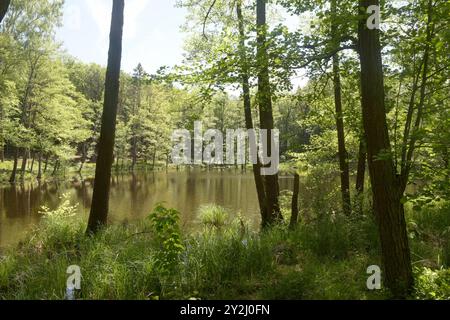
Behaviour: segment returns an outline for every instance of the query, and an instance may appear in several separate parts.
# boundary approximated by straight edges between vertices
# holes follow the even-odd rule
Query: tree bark
[[[108,56],[108,61],[105,84],[105,92],[101,131],[98,147],[98,156],[96,164],[96,169],[92,203],[87,229],[87,233],[94,233],[107,223],[107,218],[109,207],[109,195],[115,136],[117,111],[118,106],[120,73],[122,49],[122,40],[124,17],[124,0],[113,0],[113,5],[110,34],[110,46]]]
[[[291,216],[290,225],[289,225],[291,229],[295,228],[295,227],[298,223],[298,217],[299,211],[298,207],[299,187],[299,182],[300,178],[298,173],[294,173],[294,188],[292,197],[291,208]]]
[[[379,30],[375,29],[371,30],[366,27],[367,9],[370,5],[379,5],[379,0],[359,0],[361,18],[358,31],[361,69],[361,85],[363,120],[366,138],[369,170],[372,186],[374,209],[378,224],[384,270],[384,283],[396,297],[406,297],[413,286],[413,280],[409,246],[405,221],[403,205],[401,201],[403,193],[398,186],[396,173],[394,168],[386,119],[382,60],[379,36]]]
[[[8,10],[11,0],[2,0],[0,3],[0,23],[2,22]]]
[[[269,69],[269,60],[267,52],[267,43],[266,36],[267,32],[266,15],[266,0],[257,0],[257,47],[258,81],[258,90],[257,97],[260,114],[260,128],[268,130],[267,139],[267,154],[270,155],[274,125]],[[266,175],[264,178],[264,186],[266,198],[267,218],[263,227],[271,224],[277,220],[282,220],[282,217],[279,204],[279,189],[278,174]]]
[[[250,130],[254,128],[251,109],[251,102],[249,78],[249,73],[248,60],[245,51],[245,35],[244,20],[242,12],[242,0],[238,0],[236,3],[236,7],[238,20],[240,37],[239,42],[239,48],[241,64],[241,73],[243,93],[244,110],[246,129]],[[258,156],[256,164],[253,164],[253,173],[257,194],[261,217],[262,225],[268,224],[267,217],[266,200],[263,181],[260,170],[261,166]]]

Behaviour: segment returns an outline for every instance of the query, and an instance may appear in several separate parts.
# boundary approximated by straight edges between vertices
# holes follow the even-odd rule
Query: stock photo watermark
[[[280,160],[279,141],[279,129],[270,130],[266,129],[226,129],[225,134],[217,129],[208,129],[203,135],[203,125],[201,121],[194,122],[194,135],[193,139],[188,129],[178,129],[173,132],[172,136],[172,140],[175,144],[172,149],[172,162],[177,165],[199,165],[203,164],[212,165],[243,165],[247,164],[247,148],[250,163],[255,164],[259,163],[262,165],[261,170],[261,175],[273,175],[278,173]]]
[[[381,268],[377,265],[372,265],[367,268],[367,274],[371,274],[370,275],[367,279],[366,283],[367,289],[372,290],[380,290],[381,288]]]
[[[380,28],[380,22],[381,18],[380,13],[380,6],[378,5],[369,5],[367,9],[367,13],[370,14],[370,15],[367,20],[367,28],[371,30],[375,30],[375,29],[379,30]]]
[[[75,296],[76,290],[81,290],[81,276],[82,278],[80,266],[76,265],[72,265],[67,268],[66,273],[69,274],[69,275],[66,282],[66,299],[69,300],[75,300]]]

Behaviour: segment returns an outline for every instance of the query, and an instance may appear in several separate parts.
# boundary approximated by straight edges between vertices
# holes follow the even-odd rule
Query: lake
[[[110,196],[110,223],[117,223],[128,222],[146,217],[153,209],[158,202],[165,202],[165,206],[177,209],[181,214],[181,223],[184,229],[192,228],[197,222],[196,216],[198,208],[203,204],[216,203],[229,209],[232,214],[240,213],[249,220],[255,228],[260,224],[259,209],[252,171],[244,172],[232,169],[220,170],[203,170],[198,168],[179,171],[138,172],[134,174],[125,174],[113,175]],[[78,204],[78,214],[88,217],[91,201],[93,185],[93,179],[83,179],[74,176],[69,182],[26,183],[22,185],[0,187],[0,247],[10,246],[18,243],[32,227],[38,223],[41,217],[40,211],[43,204],[53,210],[60,204],[63,195],[67,194],[73,204]],[[280,190],[292,189],[293,181],[291,177],[280,176]]]

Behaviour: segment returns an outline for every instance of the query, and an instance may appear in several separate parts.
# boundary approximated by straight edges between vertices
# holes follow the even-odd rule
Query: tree
[[[239,38],[239,50],[241,70],[242,86],[242,93],[244,109],[246,129],[253,129],[254,127],[251,109],[251,101],[250,84],[249,65],[245,45],[246,36],[245,31],[244,19],[242,11],[242,1],[238,0],[236,3],[236,11],[238,20]],[[266,224],[265,218],[268,216],[266,204],[266,197],[263,179],[261,175],[261,165],[259,157],[257,157],[257,163],[253,165],[253,172],[257,194],[260,211],[262,219],[262,225]]]
[[[361,69],[361,90],[364,131],[366,136],[369,171],[371,180],[374,206],[379,230],[383,261],[385,272],[385,284],[398,297],[405,297],[412,288],[413,282],[410,252],[407,234],[406,225],[402,200],[404,191],[399,188],[398,179],[394,167],[386,118],[384,83],[381,50],[378,29],[368,29],[367,24],[367,10],[370,5],[380,6],[379,0],[360,0],[359,5],[361,17],[359,24],[359,45]]]
[[[269,70],[269,60],[267,52],[267,39],[266,6],[266,0],[257,0],[257,59],[258,81],[258,89],[257,98],[259,110],[261,129],[268,129],[267,140],[267,154],[270,155],[272,142],[274,144],[273,134],[274,124],[272,104],[272,97]],[[278,174],[264,176],[264,181],[266,200],[266,204],[267,216],[263,218],[262,225],[267,226],[278,220],[282,219],[279,203],[279,189]]]
[[[350,214],[351,210],[350,188],[349,173],[348,154],[346,149],[345,140],[344,125],[342,107],[341,79],[340,74],[340,68],[339,53],[335,53],[332,59],[334,93],[334,97],[336,117],[336,126],[338,141],[338,152],[341,183],[341,189],[343,208],[344,213]],[[333,45],[335,48],[339,47],[340,37],[337,31],[337,5],[336,0],[331,0],[331,14],[333,15],[331,29],[331,33]]]
[[[122,49],[122,43],[124,11],[124,0],[113,0],[113,4],[110,34],[110,46],[108,56],[108,60],[105,83],[105,92],[101,131],[98,147],[98,157],[96,163],[95,181],[91,209],[87,229],[87,233],[94,233],[107,223],[107,218],[109,207],[109,197],[111,174],[111,170],[113,162],[113,155],[115,138],[116,122],[119,94],[119,84]]]

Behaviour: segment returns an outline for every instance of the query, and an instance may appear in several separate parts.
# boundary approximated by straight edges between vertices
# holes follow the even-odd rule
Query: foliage
[[[182,242],[179,227],[179,212],[174,209],[167,209],[160,204],[154,210],[149,216],[155,235],[155,239],[159,248],[159,249],[155,257],[156,261],[155,262],[156,267],[166,274],[170,274],[173,273],[177,266],[179,261],[180,255],[184,248]]]
[[[421,269],[417,268],[416,270],[416,274],[415,295],[417,299],[434,300],[450,300],[450,272],[448,269],[438,270],[432,270],[426,267]]]

